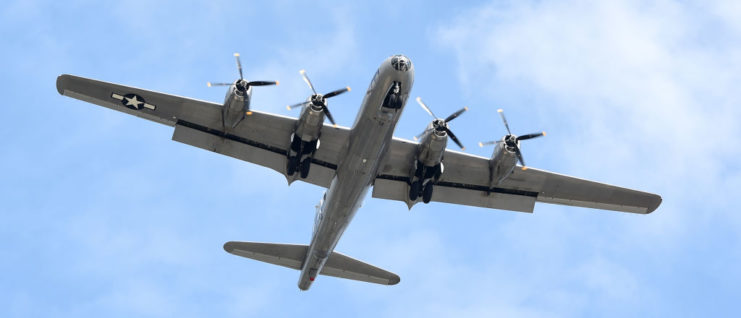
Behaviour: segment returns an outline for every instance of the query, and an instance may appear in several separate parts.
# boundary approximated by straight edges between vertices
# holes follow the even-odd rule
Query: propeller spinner
[[[518,159],[522,166],[523,171],[524,170],[528,169],[524,162],[520,147],[520,141],[531,139],[547,135],[544,131],[539,133],[533,133],[520,136],[517,136],[512,133],[502,109],[498,109],[497,111],[500,115],[508,134],[501,140],[497,141],[479,142],[479,146],[482,147],[485,145],[497,144],[503,142],[508,150],[514,151]]]
[[[238,70],[240,77],[236,82],[236,87],[239,92],[246,92],[250,86],[260,86],[277,85],[280,83],[277,81],[247,81],[244,79],[242,67],[239,53],[234,53]],[[207,82],[207,87],[218,86],[229,86],[233,83],[216,82],[218,83]]]
[[[438,118],[431,110],[421,99],[421,97],[417,97],[416,100],[419,104],[428,114],[434,118],[433,123],[433,128],[437,131],[442,131],[446,132],[457,145],[464,151],[465,148],[456,136],[449,127],[448,123],[459,116],[469,108],[465,107],[455,112],[444,119]],[[415,137],[415,140],[424,134],[424,130],[421,134]]]
[[[328,108],[327,99],[338,95],[342,94],[351,90],[349,86],[336,90],[330,92],[322,95],[322,94],[317,93],[312,83],[306,74],[306,70],[301,70],[300,73],[307,84],[313,93],[310,98],[310,100],[287,106],[288,111],[294,108],[305,105],[310,104],[315,110],[324,112],[328,120],[334,125],[336,125],[335,121]]]

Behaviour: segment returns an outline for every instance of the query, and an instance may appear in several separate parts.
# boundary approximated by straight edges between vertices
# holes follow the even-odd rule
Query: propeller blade
[[[523,167],[523,170],[525,170],[526,164],[525,166],[524,160],[519,147],[515,147],[515,153],[519,161]]]
[[[483,142],[479,142],[479,146],[482,147],[486,145],[490,145],[497,144],[502,142],[504,141],[500,140],[498,141],[493,141]]]
[[[452,140],[463,150],[465,150],[465,148],[458,139],[455,135],[449,128],[445,127],[444,129]]]
[[[347,86],[347,87],[333,91],[323,95],[325,98],[329,98],[342,94],[351,90],[349,86]]]
[[[545,136],[545,132],[539,132],[541,133],[536,133],[528,134],[517,137],[517,141],[519,141],[526,140],[543,136]]]
[[[467,106],[457,111],[449,116],[444,120],[446,123],[451,121],[459,116],[464,112],[468,110]]]
[[[316,106],[321,106],[323,111],[327,118],[333,125],[337,125],[331,113],[328,108],[326,99],[342,94],[351,90],[349,86],[328,93],[324,95],[320,95],[316,92],[315,88],[307,75],[305,70],[301,69],[299,72],[304,80],[312,91],[313,95],[311,96],[309,101],[293,105],[286,106],[289,110],[297,106],[312,103]]]
[[[423,102],[422,103],[421,97],[417,97],[416,100],[421,107],[429,114],[434,118],[437,119],[438,117],[434,115],[430,108]]]
[[[503,111],[502,109],[498,109],[497,111],[500,115],[503,121],[509,135],[513,135],[512,134],[508,125],[508,123],[503,113]]]
[[[304,70],[300,70],[300,74],[301,74],[304,80],[308,85],[315,95],[317,94],[317,93],[314,87],[306,74],[306,71]]]
[[[207,86],[209,87],[216,86],[229,86],[232,84],[230,83],[217,83],[207,82]]]
[[[304,101],[306,102],[302,102],[295,104],[286,106],[286,107],[288,110],[292,110],[293,108],[306,105],[306,104],[311,103],[308,101]]]
[[[236,61],[240,76],[240,79],[243,79],[243,74],[242,67],[240,59],[240,54],[238,53],[234,53],[234,57],[236,58]]]
[[[423,130],[421,133],[416,136],[413,137],[415,141],[417,140],[424,135],[427,130]]]
[[[325,113],[327,118],[332,124],[336,126],[336,124],[328,108],[326,105],[323,108],[324,113]]]
[[[248,86],[264,86],[273,85],[277,85],[280,83],[277,81],[252,81],[247,83]]]

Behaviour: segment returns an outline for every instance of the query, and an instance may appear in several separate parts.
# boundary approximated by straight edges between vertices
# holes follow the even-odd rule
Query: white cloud
[[[99,310],[138,315],[200,315],[223,311],[225,315],[244,316],[293,311],[316,304],[330,310],[377,316],[378,310],[390,316],[541,316],[609,315],[625,303],[634,305],[632,313],[668,305],[678,312],[690,305],[673,303],[660,295],[671,292],[651,275],[674,278],[674,268],[693,262],[688,252],[712,247],[726,251],[705,260],[715,279],[739,280],[728,267],[738,263],[741,217],[732,213],[731,190],[741,185],[738,165],[734,163],[740,147],[732,140],[739,132],[739,94],[735,92],[741,69],[739,5],[727,2],[700,4],[660,1],[655,3],[566,1],[486,4],[464,11],[440,27],[433,40],[454,53],[460,66],[459,76],[470,96],[534,102],[504,105],[513,123],[531,112],[531,119],[558,129],[539,141],[543,151],[528,148],[526,157],[562,163],[557,171],[657,192],[664,195],[665,203],[655,214],[644,216],[539,205],[534,215],[436,205],[416,206],[409,214],[400,203],[369,199],[341,241],[339,250],[402,275],[398,286],[386,287],[324,277],[306,294],[294,287],[299,273],[235,257],[219,249],[224,240],[256,240],[307,243],[315,204],[322,190],[306,184],[286,188],[280,174],[183,145],[142,142],[141,136],[167,140],[169,129],[75,101],[67,126],[62,128],[58,117],[40,126],[49,147],[21,138],[24,143],[48,150],[38,155],[59,163],[43,170],[44,163],[32,162],[24,176],[35,176],[27,196],[45,202],[22,210],[31,225],[18,230],[45,243],[21,243],[20,250],[43,246],[41,258],[29,258],[28,263],[56,259],[34,284],[27,282],[10,296],[11,312],[26,313],[54,311],[88,313]],[[370,42],[349,9],[328,4],[311,12],[326,14],[303,29],[291,25],[263,37],[252,36],[258,24],[233,8],[267,16],[271,25],[308,14],[280,14],[289,3],[278,3],[274,11],[249,6],[202,6],[195,22],[181,18],[179,3],[157,5],[122,2],[99,20],[45,36],[38,51],[13,42],[20,52],[45,51],[46,57],[19,61],[39,69],[52,65],[53,73],[97,69],[101,79],[218,101],[224,91],[193,91],[194,84],[236,76],[231,53],[240,50],[249,79],[281,79],[281,87],[255,90],[255,108],[284,113],[284,103],[302,100],[310,93],[297,72],[305,67],[320,92],[341,87],[349,77],[366,84],[373,72],[358,71],[356,58],[377,47],[395,52],[397,42]],[[21,20],[36,28],[29,40],[53,27],[36,27],[31,18],[58,15],[54,8],[33,2]],[[100,24],[109,29],[97,38],[111,49],[98,53],[85,32]],[[127,36],[152,49],[131,54],[112,44]],[[413,16],[392,29],[416,43],[406,24],[424,22]],[[335,117],[345,110],[355,116],[357,95],[346,108],[336,107]],[[58,106],[59,97],[48,82],[49,105]],[[66,298],[67,285],[91,292]],[[405,7],[389,7],[391,14],[407,19]],[[270,52],[273,56],[248,59],[249,52]],[[69,66],[71,57],[83,57],[82,66]],[[706,235],[713,230],[724,231],[723,240]],[[143,196],[126,193],[130,187],[149,194]],[[57,185],[47,192],[37,185],[50,183]],[[13,10],[26,10],[25,3],[15,2]],[[457,93],[457,89],[440,85],[440,91]],[[141,10],[135,17],[127,15],[135,5]],[[14,260],[33,255],[10,253]],[[417,84],[434,81],[420,75]],[[431,49],[428,56],[446,61]],[[77,12],[54,21],[69,21]],[[103,164],[120,156],[128,160]],[[65,138],[52,137],[64,128]],[[136,120],[145,128],[129,126]],[[78,119],[88,113],[93,120]]]
[[[443,46],[454,50],[460,67],[459,75],[464,87],[470,87],[477,93],[494,91],[490,96],[507,93],[500,90],[503,82],[514,81],[526,84],[523,94],[546,96],[548,101],[525,107],[537,110],[541,121],[556,121],[556,127],[572,127],[565,139],[578,141],[576,145],[566,143],[555,159],[570,163],[570,169],[591,175],[610,176],[614,183],[631,181],[633,186],[661,192],[667,198],[677,199],[691,195],[718,197],[710,190],[724,178],[724,166],[741,152],[737,143],[729,142],[729,137],[739,135],[741,111],[737,106],[741,96],[736,90],[741,78],[741,61],[738,48],[715,42],[716,37],[739,40],[739,35],[721,23],[711,24],[712,14],[691,5],[669,1],[647,3],[631,1],[616,2],[568,1],[555,3],[533,3],[511,2],[487,5],[472,10],[438,30]]]
[[[664,197],[664,204],[650,216],[611,214],[572,208],[564,214],[564,208],[539,206],[533,218],[515,218],[505,226],[504,239],[515,245],[516,250],[543,253],[516,258],[515,264],[542,281],[523,281],[522,298],[536,297],[541,289],[555,301],[536,301],[526,308],[543,308],[557,315],[585,314],[596,308],[621,310],[615,303],[629,303],[638,308],[646,308],[648,301],[663,301],[653,291],[660,288],[651,271],[678,265],[665,263],[672,259],[690,260],[683,255],[696,239],[713,240],[716,229],[736,228],[726,246],[704,246],[699,248],[738,250],[741,221],[730,199],[741,174],[735,161],[741,150],[734,137],[741,133],[741,95],[737,88],[741,80],[741,62],[739,50],[741,12],[737,6],[718,3],[707,5],[672,1],[642,2],[637,1],[599,2],[574,0],[561,2],[496,2],[473,8],[440,27],[435,35],[441,46],[455,53],[461,86],[470,95],[485,95],[488,100],[510,100],[524,103],[511,113],[561,129],[546,142],[547,158],[564,173],[658,193]],[[559,298],[574,300],[573,306],[559,307]],[[493,271],[507,269],[499,263],[488,268]],[[721,271],[731,271],[727,266],[718,265]],[[722,256],[724,262],[737,256]],[[472,297],[471,292],[457,297]]]
[[[299,30],[295,31],[305,37],[295,45],[283,48],[277,51],[273,58],[252,68],[251,76],[255,78],[267,78],[274,77],[280,80],[280,88],[276,90],[266,89],[259,89],[255,94],[255,103],[261,109],[297,117],[300,110],[295,109],[288,114],[285,109],[285,104],[302,102],[311,95],[311,91],[304,82],[298,72],[304,68],[318,93],[325,93],[349,85],[345,82],[329,81],[338,78],[345,80],[343,76],[335,76],[352,71],[353,66],[352,59],[358,55],[358,50],[354,24],[349,19],[346,10],[341,7],[327,7],[325,21],[329,26],[325,32],[315,33]],[[335,106],[332,110],[335,116],[344,113],[347,109]],[[343,125],[351,123],[344,121],[339,123]],[[330,107],[334,104],[339,102],[330,102]],[[354,112],[355,106],[348,110]]]

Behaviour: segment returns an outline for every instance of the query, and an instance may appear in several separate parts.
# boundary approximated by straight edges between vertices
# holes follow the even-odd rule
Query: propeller
[[[302,75],[303,79],[307,84],[313,93],[308,101],[306,101],[287,106],[286,109],[291,110],[296,107],[303,106],[310,104],[317,111],[323,111],[329,121],[334,125],[336,125],[335,121],[328,108],[327,99],[338,95],[342,94],[351,90],[349,86],[339,89],[330,92],[323,95],[318,93],[315,89],[312,83],[307,75],[305,70],[301,70],[299,73]]]
[[[496,141],[479,142],[479,146],[482,147],[485,145],[489,145],[501,143],[505,143],[505,145],[508,149],[512,149],[517,157],[522,166],[522,170],[527,170],[521,151],[519,142],[525,140],[531,139],[547,135],[545,132],[534,133],[518,136],[512,134],[509,126],[505,116],[502,109],[498,109],[497,112],[499,113],[502,120],[508,133],[502,140]]]
[[[456,136],[449,127],[448,123],[458,117],[463,113],[469,109],[464,107],[450,115],[444,119],[438,118],[432,111],[421,99],[421,97],[417,97],[416,100],[421,107],[431,116],[436,119],[433,122],[433,128],[437,131],[445,131],[458,146],[463,150],[465,150],[465,148]],[[414,138],[415,140],[419,139],[425,132],[424,131]]]
[[[243,71],[240,59],[240,53],[234,53],[234,57],[236,58],[236,62],[240,77],[236,84],[237,89],[242,92],[246,92],[250,86],[260,86],[277,85],[280,83],[277,81],[248,81],[244,80]],[[233,83],[217,82],[215,83],[211,82],[207,82],[207,87],[218,86],[229,86]]]

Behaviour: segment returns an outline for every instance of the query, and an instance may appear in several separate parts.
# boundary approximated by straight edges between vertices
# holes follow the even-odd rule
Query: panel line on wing
[[[506,194],[515,195],[519,195],[538,198],[538,192],[529,191],[513,189],[501,188],[497,187],[489,188],[485,186],[476,185],[470,184],[458,183],[442,181],[438,181],[434,186],[440,186],[463,189],[487,192]],[[408,184],[410,183],[408,177],[404,177],[391,175],[379,175],[377,178],[389,180],[396,181],[404,182]]]
[[[235,135],[226,133],[220,130],[214,129],[187,121],[182,120],[178,120],[177,125],[183,126],[226,139],[262,149],[286,156],[288,152],[284,149],[259,142]],[[337,165],[329,162],[313,158],[312,163],[334,170],[337,170]]]

